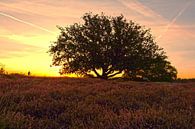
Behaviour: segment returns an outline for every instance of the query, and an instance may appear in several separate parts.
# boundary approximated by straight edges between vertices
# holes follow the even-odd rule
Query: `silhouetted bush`
[[[5,74],[5,70],[4,65],[0,63],[0,75],[3,74]]]

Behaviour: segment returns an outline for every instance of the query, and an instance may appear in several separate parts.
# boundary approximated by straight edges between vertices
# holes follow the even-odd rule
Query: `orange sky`
[[[49,0],[34,0],[31,2],[28,0],[0,0],[0,63],[5,64],[5,69],[9,71],[16,72],[26,73],[30,70],[33,75],[54,76],[59,76],[58,71],[59,67],[50,67],[52,56],[51,58],[47,52],[52,41],[56,41],[59,32],[55,25],[66,26],[78,22],[82,22],[81,17],[84,13],[88,12],[99,13],[104,12],[108,15],[118,15],[123,14],[127,19],[136,21],[136,22],[146,26],[147,28],[151,28],[153,34],[156,38],[157,43],[166,51],[170,61],[178,69],[179,77],[190,78],[195,77],[195,12],[195,0],[171,0],[167,1],[159,0],[89,0],[72,0],[68,1],[64,0],[59,1]]]

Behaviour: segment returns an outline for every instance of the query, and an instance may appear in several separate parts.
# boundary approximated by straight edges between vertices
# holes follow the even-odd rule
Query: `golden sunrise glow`
[[[5,1],[0,1],[0,63],[4,64],[6,69],[9,73],[12,72],[22,73],[26,74],[30,70],[32,75],[41,76],[60,76],[58,72],[60,67],[50,67],[53,58],[47,52],[51,43],[56,40],[59,32],[55,25],[65,26],[70,25],[76,22],[82,22],[81,16],[87,12],[99,13],[103,12],[107,15],[114,15],[112,16],[123,14],[128,20],[132,20],[151,29],[152,33],[156,38],[157,43],[167,52],[169,59],[178,71],[178,77],[187,78],[195,78],[195,30],[193,29],[195,26],[195,20],[193,10],[195,11],[195,1],[191,0],[187,1],[179,1],[169,8],[170,2],[158,2],[154,0],[151,0],[150,5],[142,0],[137,0],[129,1],[125,0],[107,1],[101,1],[95,0],[86,2],[79,0],[66,1],[66,0],[57,1],[37,0],[40,2],[14,0],[13,2]],[[76,77],[76,75],[70,75],[68,76]],[[167,10],[162,11],[166,6]]]

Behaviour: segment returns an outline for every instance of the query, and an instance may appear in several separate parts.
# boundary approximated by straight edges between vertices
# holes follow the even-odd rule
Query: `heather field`
[[[192,129],[194,127],[194,108],[195,104],[194,100],[195,82],[179,83],[166,83],[138,82],[115,80],[106,81],[97,79],[87,79],[65,78],[52,78],[8,76],[6,77],[0,77],[0,129],[78,129],[154,129]]]

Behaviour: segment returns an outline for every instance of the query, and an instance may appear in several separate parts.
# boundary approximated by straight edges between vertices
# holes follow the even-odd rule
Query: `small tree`
[[[2,64],[0,64],[0,74],[5,74],[5,70],[4,67],[6,67]]]
[[[80,24],[76,23],[67,27],[58,27],[61,32],[56,42],[51,45],[49,52],[53,57],[53,65],[58,66],[62,66],[60,72],[61,74],[74,73],[83,75],[87,75],[93,73],[98,77],[103,79],[107,79],[115,76],[122,73],[132,73],[143,70],[147,70],[152,67],[152,65],[159,61],[166,61],[167,57],[163,49],[158,46],[154,41],[149,29],[145,29],[145,28],[137,24],[132,21],[127,22],[127,21],[122,15],[114,17],[106,16],[102,13],[101,15],[93,15],[92,13],[88,13],[83,16],[84,23]],[[148,72],[144,72],[145,74]]]

